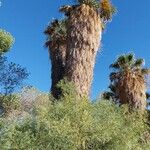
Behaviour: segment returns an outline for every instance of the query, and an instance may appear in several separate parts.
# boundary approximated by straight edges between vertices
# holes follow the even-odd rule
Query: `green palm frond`
[[[116,9],[112,4],[110,1],[111,0],[78,0],[76,1],[80,4],[85,4],[90,6],[91,7],[92,7],[97,10],[101,10],[98,12],[100,12],[100,16],[102,19],[102,21],[106,23],[106,22],[111,21],[114,14],[115,12],[116,14]]]
[[[150,93],[148,92],[146,92],[146,99],[148,100],[150,97]]]
[[[116,91],[116,86],[114,84],[110,84],[108,88],[112,91],[111,92],[115,93]]]
[[[126,59],[126,63],[125,66],[130,69],[133,65],[135,61],[135,59],[134,54],[130,53],[126,55],[125,54]]]
[[[117,60],[117,62],[120,66],[124,66],[127,62],[126,56],[125,55],[121,55]]]
[[[138,76],[144,77],[145,75],[149,75],[150,73],[150,69],[148,68],[143,68],[144,60],[145,59],[138,58],[140,59],[136,59],[134,55],[135,54],[126,54],[128,55],[122,54],[124,55],[119,56],[116,61],[112,64],[109,66],[114,69],[114,72],[110,73],[110,76],[109,77],[111,82],[117,81],[115,80],[118,79],[123,75],[120,74],[124,73],[122,74],[126,73],[130,73],[129,72]]]
[[[98,9],[99,7],[99,2],[100,4],[99,0],[77,0],[79,4],[83,4],[90,5],[88,6],[95,8],[93,9]]]
[[[120,67],[118,63],[119,62],[116,62],[112,64],[108,67],[115,69],[119,69]]]
[[[113,72],[109,74],[111,75],[109,77],[111,81],[112,81],[118,78],[119,74],[120,73]]]
[[[127,58],[129,62],[133,62],[134,58],[134,54],[131,53],[127,55]]]
[[[60,41],[66,39],[67,33],[66,25],[67,23],[67,19],[60,20],[60,21],[56,19],[46,28],[46,30],[44,32],[47,36],[46,46],[48,46],[50,42],[60,40]]]
[[[115,69],[118,70],[116,69],[120,70],[124,70],[129,69],[138,70],[136,69],[141,68],[144,63],[144,59],[140,59],[139,57],[139,59],[135,59],[135,58],[134,54],[126,54],[128,55],[124,54],[120,56],[119,56],[116,61],[112,64],[111,63],[110,67]]]
[[[103,92],[101,96],[102,99],[109,100],[113,99],[114,93],[110,92],[105,91],[107,92]]]
[[[134,67],[141,67],[144,63],[144,59],[136,59],[135,64],[134,62]]]
[[[145,68],[141,69],[141,71],[142,75],[146,75],[150,74],[150,69],[146,68]]]
[[[128,66],[129,64],[128,65],[128,60],[126,56],[127,55],[122,55],[118,57],[116,61],[112,64],[110,66],[111,68],[120,70],[121,69],[122,69]]]

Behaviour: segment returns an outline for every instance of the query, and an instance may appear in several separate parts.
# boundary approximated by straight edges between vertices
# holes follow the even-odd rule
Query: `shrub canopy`
[[[86,98],[81,100],[77,102],[74,96],[66,92],[60,102],[51,103],[45,96],[40,96],[34,106],[33,112],[27,117],[23,117],[11,120],[7,120],[3,119],[0,120],[0,149],[28,149],[37,150],[46,149],[59,150],[57,149],[66,150],[73,150],[77,149],[82,150],[110,150],[115,149],[121,150],[142,149],[150,149],[150,139],[149,128],[146,123],[146,118],[136,112],[130,114],[126,106],[120,107],[109,101],[101,100],[94,102],[89,102]]]
[[[8,51],[11,47],[14,41],[14,40],[11,34],[1,29],[0,30],[0,55]]]

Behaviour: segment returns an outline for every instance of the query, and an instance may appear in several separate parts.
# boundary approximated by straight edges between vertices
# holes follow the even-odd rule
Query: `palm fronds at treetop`
[[[135,54],[131,54],[132,53],[125,55],[125,54],[118,57],[116,61],[112,64],[109,66],[114,69],[112,73],[110,75],[110,79],[111,83],[109,87],[110,91],[103,94],[103,98],[110,99],[121,104],[129,104],[130,108],[137,108],[141,110],[145,110],[146,106],[146,99],[150,98],[149,97],[148,93],[147,95],[146,92],[147,88],[146,83],[147,82],[145,76],[146,75],[150,74],[150,69],[146,68],[143,68],[144,64],[144,59],[138,58],[137,60],[134,55]]]
[[[88,6],[95,8],[93,9],[98,9],[99,7],[99,2],[100,4],[99,0],[77,0],[79,4],[83,4],[90,5]]]
[[[55,19],[54,21],[50,23],[50,24],[44,32],[47,36],[47,40],[45,44],[47,46],[49,46],[50,43],[56,41],[61,41],[59,42],[66,40],[67,29],[66,28],[67,19],[65,19],[58,21],[60,20]]]
[[[100,15],[103,22],[106,23],[109,21],[111,21],[114,13],[116,12],[116,8],[114,7],[110,1],[111,0],[101,0],[100,5]]]
[[[112,18],[114,13],[116,12],[116,8],[114,7],[110,1],[111,0],[76,0],[78,4],[80,5],[83,4],[88,5],[96,10],[100,13],[100,16],[102,20],[103,24],[106,24],[109,20],[110,22]],[[70,12],[76,7],[79,6],[77,5],[70,6],[68,5],[64,5],[66,6],[62,6],[60,9],[60,13],[61,12],[65,13],[66,16],[69,16]]]
[[[135,58],[134,54],[131,53],[126,55],[125,54],[120,56],[121,57],[118,57],[116,61],[112,64],[111,63],[110,68],[112,68],[119,71],[120,73],[121,69],[123,71],[127,69],[131,70],[135,70],[136,71],[144,65],[144,59],[138,58],[140,59],[135,59]],[[145,69],[145,67],[143,71],[143,69],[140,70],[144,73],[145,70],[145,75],[147,71],[148,74],[149,73],[149,69]]]

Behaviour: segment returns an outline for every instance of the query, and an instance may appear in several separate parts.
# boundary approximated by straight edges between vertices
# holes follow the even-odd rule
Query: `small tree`
[[[0,108],[1,114],[2,114],[9,111],[9,112],[13,109],[20,107],[20,104],[18,96],[16,94],[12,94],[23,84],[23,80],[27,78],[29,74],[28,73],[26,69],[17,64],[11,62],[11,63],[8,62],[6,57],[2,56],[0,56]]]
[[[4,111],[4,107],[7,112],[7,109],[12,109],[18,105],[18,97],[15,97],[17,96],[13,94],[14,91],[22,85],[24,78],[25,80],[28,76],[28,73],[26,69],[27,68],[24,68],[19,65],[12,62],[9,63],[4,55],[11,47],[14,41],[14,39],[11,34],[5,31],[0,29],[0,113],[1,115]],[[9,108],[10,107],[12,108]]]
[[[7,95],[11,95],[15,90],[16,89],[20,86],[22,85],[24,78],[25,80],[28,76],[29,75],[26,69],[26,68],[21,67],[21,66],[12,62],[8,63],[7,59],[6,57],[0,56],[0,80],[1,94]]]

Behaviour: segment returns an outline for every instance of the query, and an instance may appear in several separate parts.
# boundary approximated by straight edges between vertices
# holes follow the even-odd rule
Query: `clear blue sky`
[[[45,36],[43,33],[44,30],[50,21],[54,18],[60,18],[64,16],[58,12],[59,6],[66,4],[75,0],[2,0],[2,6],[0,9],[0,27],[12,33],[15,38],[15,43],[9,54],[7,55],[11,61],[18,63],[27,68],[31,74],[27,82],[43,91],[49,91],[51,82],[50,79],[50,64],[48,56],[48,51],[44,48]],[[149,8],[150,4],[150,0],[120,0],[113,0],[113,2],[117,8],[118,12],[113,19],[112,23],[109,23],[106,30],[103,34],[102,44],[97,57],[94,75],[94,79],[91,94],[94,98],[98,96],[100,92],[106,89],[109,83],[109,79],[108,76],[110,71],[109,66],[115,59],[119,55],[123,53],[131,52],[135,53],[137,57],[145,58],[147,66],[150,66],[150,10]]]

